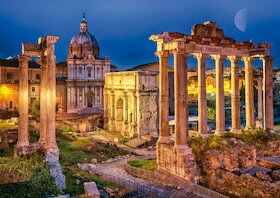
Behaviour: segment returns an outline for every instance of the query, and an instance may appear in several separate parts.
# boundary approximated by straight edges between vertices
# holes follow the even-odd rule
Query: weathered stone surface
[[[256,150],[254,146],[244,145],[240,145],[233,148],[228,148],[221,150],[210,150],[205,153],[203,159],[203,170],[208,173],[210,174],[214,173],[217,169],[222,169],[230,171],[239,171],[245,168],[247,168],[256,164]]]
[[[157,163],[159,172],[161,170],[166,171],[179,177],[192,182],[196,183],[198,180],[198,173],[195,160],[195,156],[192,151],[191,148],[185,148],[183,149],[177,148],[171,145],[163,144],[157,144]]]
[[[20,157],[27,156],[31,156],[35,154],[41,149],[41,145],[38,143],[33,143],[26,146],[21,146],[15,145],[14,150],[14,156],[18,156]]]
[[[92,164],[97,164],[97,159],[93,158],[91,161]]]
[[[280,182],[275,183],[271,183],[267,181],[262,181],[255,177],[249,174],[241,174],[240,176],[236,175],[229,171],[219,170],[216,171],[216,176],[214,177],[210,177],[209,186],[217,191],[233,197],[251,197],[266,198],[270,198],[279,197],[280,195]],[[220,182],[223,181],[222,183]]]
[[[272,178],[277,181],[280,181],[280,170],[274,170],[272,173]]]
[[[256,173],[256,177],[259,179],[260,179],[264,181],[270,181],[271,183],[272,180],[270,176],[265,172],[261,171],[257,171]]]
[[[77,166],[79,168],[82,170],[90,172],[94,172],[96,170],[96,166],[90,163],[86,163],[82,164],[78,163]]]
[[[263,156],[270,156],[279,157],[280,155],[280,140],[275,140],[277,141],[272,141],[268,143],[267,148],[262,150],[258,150],[258,155]]]
[[[45,156],[45,160],[49,166],[50,168],[50,173],[53,178],[56,185],[58,189],[62,190],[66,189],[66,186],[65,177],[62,171],[62,169],[59,163],[59,152],[56,150],[50,150],[48,151],[47,151]]]
[[[84,185],[85,193],[85,197],[88,198],[100,198],[100,194],[96,185],[95,182],[85,182]]]

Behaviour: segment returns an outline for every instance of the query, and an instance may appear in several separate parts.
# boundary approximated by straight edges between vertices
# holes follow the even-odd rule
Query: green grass
[[[67,189],[63,192],[71,194],[71,196],[79,195],[84,193],[83,182],[88,181],[94,181],[98,184],[115,189],[119,187],[115,184],[103,180],[99,177],[90,174],[77,168],[76,163],[90,163],[91,159],[96,158],[99,162],[111,158],[115,157],[119,155],[124,155],[128,154],[125,150],[120,149],[115,146],[110,144],[106,144],[94,141],[92,138],[86,137],[78,137],[76,133],[71,132],[67,131],[59,131],[57,136],[57,140],[60,151],[60,163],[62,167],[64,173],[66,177],[66,183]],[[80,180],[80,184],[76,184],[76,180]]]
[[[157,168],[156,160],[131,160],[127,162],[129,165],[135,167],[144,169],[148,170],[153,171]]]

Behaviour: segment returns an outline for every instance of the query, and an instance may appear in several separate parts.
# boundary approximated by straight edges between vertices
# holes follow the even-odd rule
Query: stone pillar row
[[[179,50],[173,50],[172,52],[174,56],[174,81],[175,103],[175,145],[180,147],[182,145],[186,143],[186,134],[188,130],[188,111],[187,88],[187,75],[186,53]],[[169,143],[170,141],[169,137],[168,112],[169,107],[168,98],[169,85],[168,82],[168,61],[169,51],[160,51],[156,53],[159,59],[159,109],[160,117],[159,122],[160,128],[159,143]],[[207,55],[196,53],[194,55],[198,62],[198,131],[200,135],[206,133],[207,133],[207,108],[206,89],[205,62]],[[223,64],[225,56],[217,55],[209,55],[215,60],[216,76],[216,134],[221,134],[225,129],[225,112],[224,89],[224,75],[223,77],[224,68]],[[227,57],[231,64],[231,88],[232,92],[231,96],[232,116],[232,127],[231,131],[238,134],[241,130],[240,119],[240,100],[239,77],[238,61],[240,57],[234,56],[229,56]],[[264,91],[263,95],[264,99],[264,129],[273,129],[273,109],[272,86],[272,58],[269,56],[260,58],[263,60]],[[253,72],[252,65],[253,57],[242,57],[245,68],[245,92],[246,114],[246,128],[253,128],[255,123],[254,118],[254,103],[253,80]],[[259,104],[259,115],[261,115],[262,108]]]
[[[21,153],[22,148],[26,150],[25,156],[28,154],[28,147],[32,145],[29,144],[28,117],[28,109],[29,105],[28,100],[28,62],[30,54],[33,55],[41,56],[42,60],[41,72],[40,93],[40,136],[39,143],[45,150],[58,152],[58,149],[56,141],[56,130],[55,126],[56,114],[56,57],[54,54],[54,46],[59,37],[53,36],[46,36],[48,37],[38,39],[38,44],[32,44],[33,50],[29,49],[25,51],[23,47],[23,55],[19,56],[19,65],[20,69],[19,84],[19,126],[18,135],[17,150]],[[38,47],[42,47],[41,52],[38,52]]]

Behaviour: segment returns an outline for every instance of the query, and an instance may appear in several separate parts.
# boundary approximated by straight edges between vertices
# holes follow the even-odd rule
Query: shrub
[[[45,196],[49,194],[56,194],[61,193],[56,187],[52,178],[49,173],[49,169],[48,169],[47,165],[41,162],[42,160],[37,157],[33,157],[29,159],[23,159],[15,158],[17,159],[9,158],[0,158],[0,193],[1,197],[41,197]]]

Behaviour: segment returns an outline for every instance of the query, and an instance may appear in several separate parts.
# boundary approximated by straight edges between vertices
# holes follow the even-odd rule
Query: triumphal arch
[[[56,113],[56,57],[54,53],[55,44],[59,38],[58,36],[46,36],[38,39],[38,44],[22,44],[22,55],[18,56],[19,62],[20,71],[19,82],[19,119],[18,140],[17,144],[15,148],[15,154],[20,156],[29,155],[35,152],[39,149],[43,148],[44,150],[53,152],[58,155],[58,149],[56,141],[55,119]],[[40,137],[39,142],[31,145],[29,141],[28,114],[29,107],[28,98],[28,62],[31,56],[41,57],[41,61],[42,63],[41,68],[40,91]]]
[[[263,125],[264,129],[273,130],[272,62],[273,58],[270,55],[270,50],[271,44],[267,43],[255,44],[251,42],[238,42],[233,39],[224,36],[223,30],[219,29],[215,22],[206,22],[203,24],[198,24],[194,25],[191,35],[187,35],[177,32],[157,34],[150,37],[150,40],[157,42],[157,49],[156,54],[159,59],[159,123],[160,133],[157,145],[157,161],[159,169],[165,170],[185,179],[192,180],[196,178],[192,171],[195,171],[195,165],[191,149],[186,145],[188,130],[188,115],[187,72],[187,57],[193,55],[197,60],[198,66],[198,118],[199,134],[207,133],[207,109],[205,72],[206,66],[206,58],[210,57],[215,60],[216,78],[216,134],[221,134],[225,129],[225,112],[223,66],[224,59],[228,59],[231,63],[231,87],[232,123],[231,132],[238,132],[241,130],[240,121],[240,103],[238,62],[240,59],[244,62],[245,74],[245,84],[246,128],[253,128],[255,123],[254,116],[254,101],[253,84],[252,61],[258,57],[263,61]],[[168,120],[168,103],[168,57],[173,55],[174,59],[175,125],[175,142],[173,147],[170,143]]]

